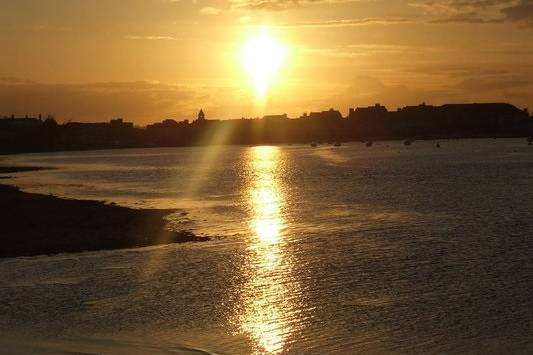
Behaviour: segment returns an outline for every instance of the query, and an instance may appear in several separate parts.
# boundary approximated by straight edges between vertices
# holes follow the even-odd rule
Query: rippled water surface
[[[522,139],[443,141],[439,150],[433,142],[416,142],[407,148],[399,142],[380,142],[369,148],[355,142],[337,148],[293,146],[174,148],[34,154],[4,157],[4,162],[54,167],[58,169],[17,174],[11,182],[26,190],[74,198],[105,200],[136,208],[175,208],[179,211],[169,217],[169,228],[187,229],[213,236],[213,241],[135,249],[0,260],[0,342],[5,352],[146,354],[151,353],[268,353],[532,353],[533,345],[533,150]]]

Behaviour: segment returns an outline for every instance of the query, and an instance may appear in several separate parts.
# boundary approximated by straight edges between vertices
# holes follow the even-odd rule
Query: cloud
[[[20,115],[54,114],[61,122],[69,120],[91,122],[106,121],[114,117],[122,117],[141,125],[171,117],[179,120],[192,118],[201,107],[207,112],[210,118],[226,118],[247,116],[255,112],[252,95],[242,88],[193,86],[163,83],[155,81],[81,83],[77,84],[49,84],[14,78],[0,78],[0,116],[13,114]],[[360,75],[348,89],[345,85],[321,86],[319,90],[306,91],[307,87],[295,87],[295,95],[285,95],[269,107],[269,112],[300,112],[322,108],[335,107],[345,110],[349,107],[373,104],[379,102],[386,105],[391,109],[401,106],[418,104],[423,101],[429,103],[506,101],[522,107],[533,108],[533,77],[495,68],[482,69],[472,66],[469,73],[468,67],[457,66],[443,67],[438,66],[434,68],[426,68],[435,78],[443,75],[447,77],[446,85],[443,80],[435,80],[436,85],[432,87],[422,85],[416,86],[414,78],[423,70],[412,67],[413,71],[398,69],[394,78],[387,79],[385,74]],[[401,78],[403,72],[407,80]]]
[[[427,22],[432,23],[488,23],[518,22],[529,26],[533,26],[533,0],[442,0],[440,1],[428,0],[411,2],[410,6],[421,10],[427,18]]]
[[[237,8],[251,10],[257,10],[278,11],[301,6],[299,0],[232,0],[232,7]]]
[[[0,77],[0,85],[7,84],[33,84],[34,82],[30,80],[17,78],[18,77],[14,77],[8,76],[10,77]]]
[[[57,84],[33,82],[28,80],[13,78],[2,78],[0,82],[0,117],[13,114],[18,116],[22,115],[53,114],[59,121],[98,122],[107,121],[114,117],[122,117],[142,126],[166,118],[173,118],[178,120],[194,118],[201,107],[211,118],[236,118],[254,111],[253,95],[239,87],[170,84],[154,81],[111,82],[75,83],[61,83]]]
[[[376,54],[388,54],[399,53],[404,52],[408,50],[413,50],[413,48],[409,46],[404,45],[392,44],[353,44],[347,46],[350,48],[356,50],[360,52]]]
[[[335,48],[305,48],[300,50],[302,53],[307,54],[342,58],[343,57],[347,58],[351,58],[361,56],[366,56],[369,54],[359,52],[341,49]]]
[[[288,23],[277,25],[277,27],[281,27],[290,28],[292,27],[301,28],[334,27],[351,27],[373,25],[384,25],[405,24],[414,22],[410,19],[406,18],[362,18],[358,19],[348,19],[336,20],[316,21],[302,22]]]
[[[102,121],[118,116],[134,120],[139,123],[143,123],[170,116],[187,117],[196,110],[195,105],[203,100],[197,89],[180,85],[165,84],[157,82],[142,81],[132,82],[114,82],[67,84],[58,84],[38,83],[20,79],[16,80],[0,80],[0,115],[49,113],[55,115],[59,120]]]
[[[503,9],[502,11],[506,19],[510,21],[520,22],[530,27],[533,27],[533,0],[522,0],[517,4],[513,6]]]
[[[44,32],[46,31],[51,32],[66,32],[74,30],[70,27],[53,25],[45,24],[28,24],[20,25],[22,24],[17,24],[16,28],[29,31]]]
[[[222,11],[222,10],[218,8],[212,7],[207,6],[200,9],[200,13],[204,15],[217,15],[221,13]]]
[[[460,80],[457,84],[450,86],[450,89],[457,91],[462,97],[471,101],[493,101],[491,102],[500,101],[509,102],[516,105],[521,108],[524,107],[533,108],[533,80],[530,78],[522,78],[512,74],[507,76],[496,76],[492,77],[482,76],[471,77]]]
[[[403,53],[407,51],[424,50],[402,45],[382,44],[354,44],[350,45],[328,48],[303,48],[299,50],[305,54],[309,54],[333,57],[343,57],[347,58],[362,57],[366,57],[374,55],[382,55]]]
[[[409,14],[402,17],[366,17],[347,19],[335,19],[323,21],[309,21],[281,24],[280,27],[295,27],[304,28],[327,27],[346,27],[370,25],[384,25],[405,24],[409,23],[420,24],[466,23],[475,24],[495,24],[513,22],[522,24],[528,27],[533,27],[533,0],[413,0],[410,2],[406,2],[408,7],[418,10],[418,13]],[[251,10],[280,11],[294,8],[320,4],[367,2],[372,2],[372,0],[230,0],[233,8]],[[380,1],[385,6],[386,1]]]
[[[468,13],[474,13],[487,15],[490,14],[499,14],[501,9],[511,6],[516,4],[517,0],[441,0],[437,1],[433,0],[424,0],[422,1],[417,1],[409,3],[410,6],[418,8],[422,10],[427,14],[434,15],[454,15]]]
[[[255,10],[278,11],[310,5],[325,4],[341,3],[360,2],[370,2],[376,0],[230,0],[233,8],[237,8],[251,10]]]
[[[531,81],[519,78],[504,78],[488,79],[477,77],[473,78],[467,78],[461,81],[453,87],[464,89],[463,90],[472,92],[479,91],[500,91],[502,90],[529,87],[533,86],[533,84]]]
[[[343,98],[339,104],[345,107],[364,106],[376,103],[384,104],[389,110],[408,105],[416,105],[422,102],[438,105],[448,103],[489,102],[508,102],[521,108],[526,107],[533,108],[533,98],[531,94],[533,87],[533,81],[526,79],[507,77],[486,78],[481,76],[458,80],[454,85],[444,85],[434,88],[425,88],[401,84],[390,83],[373,76],[363,75],[354,79],[352,84],[342,92],[335,94]]]
[[[347,88],[343,96],[351,98],[351,103],[346,103],[349,107],[371,105],[377,103],[382,104],[393,110],[399,107],[418,104],[422,102],[435,103],[444,103],[456,99],[452,89],[448,88],[422,88],[412,87],[403,84],[387,83],[380,79],[370,75],[362,75],[354,78],[352,85]]]
[[[438,18],[430,21],[430,23],[473,23],[482,24],[501,23],[505,21],[500,18],[484,18],[477,14],[473,12],[469,13],[459,14],[451,16],[442,18]]]
[[[145,36],[131,35],[127,35],[122,38],[129,40],[148,40],[159,41],[164,40],[162,41],[168,40],[172,40],[170,41],[176,40],[176,38],[171,36]]]

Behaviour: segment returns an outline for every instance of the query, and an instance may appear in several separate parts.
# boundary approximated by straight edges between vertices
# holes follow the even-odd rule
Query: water
[[[176,207],[179,212],[169,217],[170,228],[191,230],[213,236],[213,241],[135,249],[0,260],[0,342],[7,353],[111,353],[115,354],[178,353],[437,353],[531,353],[533,349],[533,175],[533,150],[521,139],[443,141],[439,150],[433,142],[416,142],[408,148],[400,142],[379,142],[370,149],[357,142],[334,148],[329,146],[229,147],[142,149],[5,156],[4,162],[55,167],[59,169],[17,174],[13,182],[25,190],[76,198],[108,200],[132,207]]]

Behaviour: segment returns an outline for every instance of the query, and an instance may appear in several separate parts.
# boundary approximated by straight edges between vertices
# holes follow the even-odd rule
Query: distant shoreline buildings
[[[187,146],[217,144],[272,144],[368,140],[465,138],[484,137],[524,137],[533,135],[533,120],[526,109],[521,110],[508,103],[450,104],[435,106],[423,104],[416,106],[408,106],[389,112],[386,107],[379,104],[367,107],[350,108],[348,116],[344,117],[338,110],[330,109],[326,111],[306,113],[297,118],[289,118],[286,114],[265,116],[261,118],[246,118],[226,120],[208,119],[202,109],[198,114],[197,119],[191,122],[187,119],[179,121],[168,119],[142,127],[136,127],[131,123],[119,118],[97,123],[67,122],[59,125],[52,116],[24,117],[8,116],[0,119],[0,154],[28,152],[170,146]]]

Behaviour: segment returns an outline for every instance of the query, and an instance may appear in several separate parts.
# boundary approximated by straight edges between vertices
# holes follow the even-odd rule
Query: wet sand
[[[23,172],[34,171],[51,169],[52,168],[47,168],[32,166],[0,166],[0,174],[14,173],[19,172]]]
[[[209,237],[197,236],[189,231],[172,232],[166,229],[167,224],[164,217],[174,212],[173,210],[143,209],[138,210],[109,204],[99,201],[64,199],[53,196],[23,192],[14,186],[0,185],[0,258],[24,256],[128,248],[174,243],[209,240]],[[39,170],[39,167],[0,167],[0,173],[14,173],[22,171]]]

